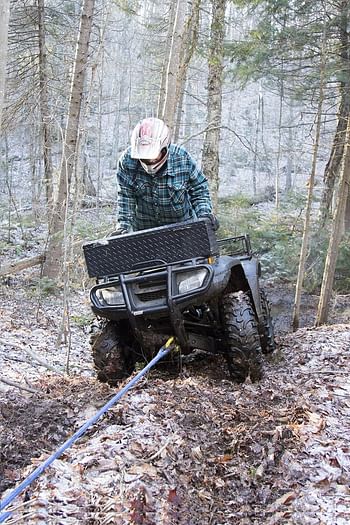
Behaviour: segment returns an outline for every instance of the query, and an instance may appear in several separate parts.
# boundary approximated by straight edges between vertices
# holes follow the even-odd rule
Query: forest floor
[[[350,359],[350,296],[338,296],[332,307],[331,325],[311,329],[317,296],[304,296],[301,319],[303,327],[293,334],[289,330],[293,293],[284,286],[269,283],[268,290],[275,320],[278,348],[266,361],[264,377],[259,383],[236,385],[229,380],[225,363],[218,357],[184,363],[181,372],[160,368],[152,371],[21,495],[6,509],[14,512],[5,523],[54,524],[220,525],[237,524],[347,525],[350,521]],[[96,381],[87,342],[86,327],[91,316],[86,291],[72,292],[70,300],[70,325],[68,341],[61,341],[62,299],[59,294],[38,299],[32,286],[34,269],[25,271],[15,278],[3,282],[0,287],[0,491],[4,497],[38,465],[114,395],[116,390]],[[52,370],[40,364],[39,360],[47,362]],[[21,385],[21,389],[7,383],[11,381]]]

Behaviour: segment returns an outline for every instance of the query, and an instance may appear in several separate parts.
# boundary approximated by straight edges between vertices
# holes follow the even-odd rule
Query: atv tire
[[[123,343],[120,336],[118,323],[110,321],[103,325],[98,333],[92,337],[92,354],[98,380],[102,382],[106,382],[112,386],[117,385],[119,381],[131,374],[134,368],[134,364],[132,358],[131,348]]]
[[[270,306],[268,299],[264,290],[260,291],[261,306],[263,314],[263,325],[260,332],[260,341],[261,347],[263,354],[271,354],[275,350],[276,346],[274,338],[274,329],[271,315]]]
[[[230,375],[234,382],[243,383],[249,375],[252,382],[258,381],[262,375],[262,358],[258,328],[256,317],[251,301],[248,295],[240,291],[237,293],[227,293],[222,297],[221,311],[225,342],[227,359]]]

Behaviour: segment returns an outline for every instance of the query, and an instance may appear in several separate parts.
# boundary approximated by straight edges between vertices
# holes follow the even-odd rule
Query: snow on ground
[[[317,329],[303,328],[293,334],[282,330],[278,337],[278,351],[266,360],[264,380],[256,384],[235,385],[229,380],[225,362],[219,357],[186,362],[180,372],[164,367],[154,370],[59,459],[9,507],[14,513],[6,523],[45,524],[69,524],[243,525],[304,524],[345,525],[350,522],[350,451],[348,443],[350,432],[350,393],[349,380],[350,324],[339,324]],[[82,320],[90,318],[85,294],[74,293],[71,301],[70,360],[70,376],[64,374],[67,358],[67,345],[56,339],[60,328],[62,306],[59,296],[48,296],[38,305],[20,281],[16,286],[1,286],[0,347],[1,377],[21,384],[27,390],[21,390],[6,383],[0,383],[0,484],[4,496],[114,395],[116,390],[96,382]],[[36,361],[38,356],[54,367],[55,371],[49,370]]]

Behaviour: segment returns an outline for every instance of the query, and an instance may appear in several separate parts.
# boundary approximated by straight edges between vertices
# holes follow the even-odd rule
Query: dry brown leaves
[[[228,380],[224,364],[218,359],[187,364],[180,378],[159,370],[152,373],[42,475],[23,496],[14,501],[12,519],[5,523],[45,524],[188,525],[245,525],[304,524],[345,525],[350,522],[350,416],[349,356],[350,348],[350,326],[341,325],[312,330],[304,329],[284,337],[277,352],[266,364],[265,378],[258,384],[234,385]],[[63,380],[42,371],[41,379],[33,382],[43,395],[17,393],[17,411],[31,401],[37,408],[26,425],[40,425],[44,420],[44,403],[65,403],[61,419],[56,413],[56,428],[46,433],[47,447],[41,450],[42,456],[17,474],[23,480],[47,455],[52,446],[51,436],[59,431],[60,424],[67,430],[65,421],[72,425],[72,432],[114,393],[92,379],[68,378]],[[8,414],[9,404],[2,402],[2,426],[10,431],[15,422]],[[7,475],[17,477],[10,467]],[[37,444],[32,442],[31,451]]]

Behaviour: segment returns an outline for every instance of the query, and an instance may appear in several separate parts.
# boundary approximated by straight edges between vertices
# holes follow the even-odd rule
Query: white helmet
[[[149,173],[156,173],[166,162],[168,155],[168,148],[170,141],[170,131],[167,125],[160,119],[151,117],[144,119],[136,125],[132,133],[131,140],[131,157],[135,159],[139,159],[144,169]],[[154,162],[146,162],[148,161],[156,161]]]

